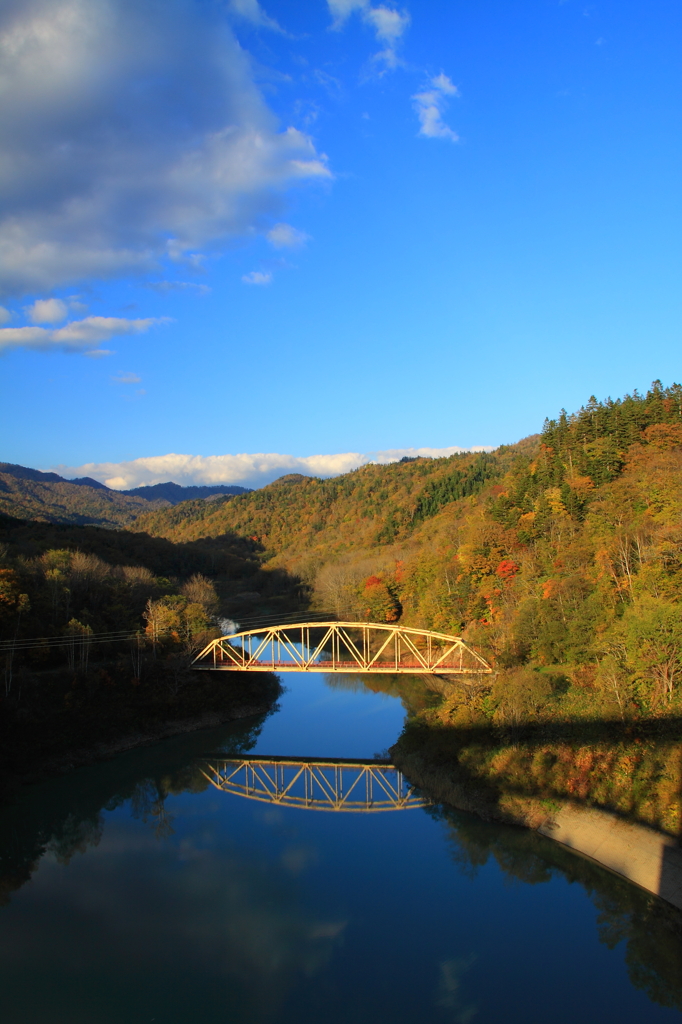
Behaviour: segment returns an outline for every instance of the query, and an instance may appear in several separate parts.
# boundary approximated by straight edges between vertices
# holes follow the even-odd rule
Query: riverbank
[[[72,679],[66,684],[61,676],[45,677],[41,685],[33,680],[32,699],[13,707],[5,703],[0,713],[0,733],[2,741],[0,760],[0,801],[10,798],[18,787],[116,756],[120,753],[174,736],[270,713],[283,690],[276,676],[266,673],[197,673],[187,668],[168,670],[161,663],[156,672],[149,672],[141,683],[116,685],[110,673],[100,669],[96,678]]]
[[[474,813],[487,821],[498,821],[531,829],[596,862],[682,910],[682,850],[676,837],[624,818],[613,813],[567,800],[503,790],[501,779],[475,779],[461,762],[437,763],[422,752],[407,749],[403,738],[389,752],[395,765],[434,802]]]

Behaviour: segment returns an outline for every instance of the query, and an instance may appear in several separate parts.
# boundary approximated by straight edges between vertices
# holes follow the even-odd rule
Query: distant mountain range
[[[192,486],[184,487],[172,482],[140,487],[126,491],[116,491],[89,477],[68,480],[55,473],[48,473],[9,463],[0,463],[0,512],[21,519],[81,525],[95,525],[116,529],[131,525],[140,514],[164,508],[190,500],[202,499],[206,501],[247,493],[249,489],[234,485]]]
[[[148,485],[120,492],[133,497],[141,497],[149,501],[165,500],[173,505],[189,500],[198,499],[210,500],[225,495],[234,495],[250,493],[252,489],[234,485],[212,485],[182,486],[172,482],[167,482],[154,485]],[[71,481],[76,483],[87,482],[89,478]],[[98,483],[99,488],[105,486]]]

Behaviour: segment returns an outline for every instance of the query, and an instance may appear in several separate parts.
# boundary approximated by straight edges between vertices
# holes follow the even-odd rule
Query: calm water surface
[[[682,996],[682,960],[679,943],[657,901],[600,868],[525,830],[489,825],[473,817],[431,808],[376,814],[339,814],[278,807],[218,792],[197,771],[199,754],[210,751],[337,757],[373,757],[397,740],[405,713],[397,698],[329,685],[317,674],[284,676],[288,690],[271,717],[171,740],[27,789],[0,816],[0,882],[6,905],[0,908],[0,1019],[7,1024],[186,1024],[398,1024],[454,1022],[485,1024],[679,1022]]]

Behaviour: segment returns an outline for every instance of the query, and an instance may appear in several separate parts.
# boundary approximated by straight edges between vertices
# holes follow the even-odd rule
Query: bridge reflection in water
[[[283,806],[317,810],[349,812],[371,812],[405,810],[424,806],[428,804],[404,778],[401,772],[387,761],[375,760],[281,757],[242,756],[238,758],[207,757],[202,773],[216,789],[251,799]]]

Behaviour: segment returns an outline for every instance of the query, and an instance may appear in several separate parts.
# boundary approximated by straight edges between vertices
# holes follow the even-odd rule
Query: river
[[[541,1024],[679,1022],[682,1003],[682,954],[668,910],[654,897],[528,830],[485,823],[472,815],[430,807],[374,813],[331,813],[254,801],[214,788],[200,772],[204,754],[358,758],[379,757],[400,735],[405,713],[399,699],[339,680],[333,686],[320,674],[283,675],[286,690],[274,714],[161,742],[26,788],[0,814],[0,1019],[7,1024],[336,1024]]]

